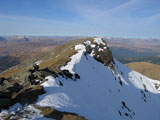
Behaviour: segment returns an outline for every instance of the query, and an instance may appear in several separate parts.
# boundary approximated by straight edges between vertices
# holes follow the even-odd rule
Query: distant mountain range
[[[12,35],[14,36],[8,36],[0,37],[0,41],[5,40],[7,42],[45,42],[60,41],[66,41],[74,39],[83,38],[85,37],[81,36],[24,36],[26,35],[22,36]]]
[[[1,72],[13,66],[25,61],[25,60],[30,59],[30,58],[38,55],[41,54],[45,53],[50,50],[54,48],[55,46],[63,44],[68,41],[73,39],[77,39],[82,38],[84,37],[76,36],[19,36],[13,35],[15,36],[8,36],[0,37],[0,72]]]
[[[123,48],[129,48],[127,49],[135,50],[137,52],[159,52],[160,50],[160,39],[155,39],[149,38],[151,39],[147,38],[149,39],[140,39],[124,38],[114,38],[111,37],[107,38],[103,38],[107,41],[108,45],[108,46],[112,47]]]

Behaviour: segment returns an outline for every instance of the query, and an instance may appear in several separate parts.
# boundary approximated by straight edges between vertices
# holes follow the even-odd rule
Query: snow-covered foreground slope
[[[98,62],[93,58],[93,53],[84,55],[85,49],[85,45],[81,44],[74,47],[78,50],[78,53],[72,56],[70,62],[65,66],[61,69],[68,69],[72,73],[77,73],[80,75],[80,79],[75,80],[68,79],[61,77],[54,78],[50,76],[47,77],[48,81],[42,84],[44,86],[46,93],[40,96],[36,104],[40,106],[49,106],[57,109],[57,110],[76,113],[80,115],[85,117],[90,120],[131,120],[129,119],[138,120],[160,120],[160,113],[159,115],[160,107],[160,97],[158,89],[155,88],[155,84],[159,86],[160,82],[158,81],[152,80],[136,72],[131,70],[127,67],[120,63],[114,59],[115,63],[115,72],[108,67],[104,66],[102,63]],[[94,42],[102,42],[100,38],[96,38]],[[63,86],[59,86],[60,80],[63,84]],[[90,44],[90,42],[87,43]]]

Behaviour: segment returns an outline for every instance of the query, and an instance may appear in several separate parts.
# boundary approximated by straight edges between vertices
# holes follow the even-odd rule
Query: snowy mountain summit
[[[35,105],[41,107],[50,107],[62,112],[74,113],[80,116],[82,116],[89,120],[160,120],[160,113],[159,115],[160,107],[160,99],[159,90],[160,83],[159,81],[150,79],[130,69],[126,66],[122,64],[112,57],[112,54],[108,47],[106,42],[101,38],[95,38],[92,40],[88,40],[82,43],[75,46],[76,53],[71,56],[71,60],[65,65],[60,67],[61,71],[56,77],[50,75],[45,77],[46,81],[40,84],[42,85],[45,91],[45,93],[39,96],[37,101],[36,101]]]

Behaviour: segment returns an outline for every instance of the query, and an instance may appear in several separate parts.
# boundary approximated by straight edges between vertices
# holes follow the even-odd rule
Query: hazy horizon
[[[147,0],[112,0],[75,0],[77,1],[71,0],[44,0],[46,1],[40,0],[15,0],[13,1],[7,0],[0,2],[0,24],[1,28],[0,31],[0,35],[21,35],[44,36],[109,36],[114,37],[137,38],[160,38],[160,30],[159,32],[160,24],[159,22],[160,18],[160,0],[145,1]]]

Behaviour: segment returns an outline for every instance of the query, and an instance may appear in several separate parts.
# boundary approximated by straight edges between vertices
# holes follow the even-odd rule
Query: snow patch
[[[104,51],[104,49],[100,48],[98,49],[99,53],[100,51]]]
[[[91,45],[91,41],[85,41],[84,44],[89,45]]]
[[[2,112],[0,114],[0,119],[5,116],[10,115],[10,119],[19,119],[20,117],[20,120],[49,120],[48,118],[44,118],[43,115],[39,114],[42,112],[31,105],[27,105],[23,106],[20,104],[18,103],[9,108],[9,110],[2,110]]]
[[[42,64],[42,61],[36,61],[35,63],[36,65],[40,65],[41,62]]]
[[[102,40],[102,38],[94,38],[94,42],[98,44],[98,45],[101,44],[105,45],[105,44]]]
[[[83,54],[86,50],[85,46],[82,44],[77,45],[75,46],[75,50],[76,50],[79,52],[71,57],[71,61],[66,64],[68,65],[61,67],[61,70],[65,70],[66,69],[70,71],[70,72],[74,74],[75,72],[73,70],[76,63],[77,65],[80,61]]]
[[[58,82],[56,79],[53,78],[55,77],[49,76],[45,78],[47,81],[41,84],[43,87],[59,87]]]

